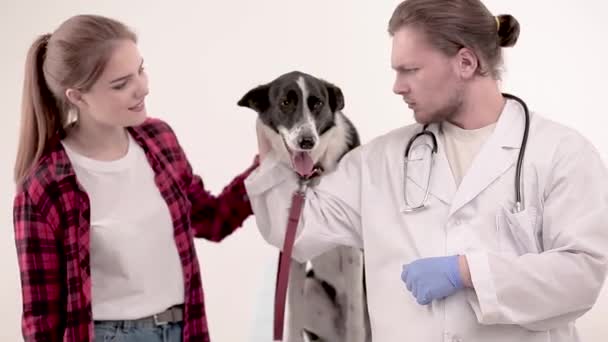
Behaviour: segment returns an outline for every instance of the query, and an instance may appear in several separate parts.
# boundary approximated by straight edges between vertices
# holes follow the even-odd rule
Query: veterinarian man
[[[502,47],[515,45],[520,28],[513,16],[494,16],[477,0],[406,0],[397,7],[388,26],[393,39],[392,66],[396,72],[395,90],[414,112],[417,124],[404,127],[377,138],[345,156],[336,171],[324,175],[318,185],[308,189],[293,255],[302,262],[338,245],[358,246],[365,250],[369,310],[374,341],[387,342],[420,341],[566,342],[579,341],[574,322],[594,305],[606,276],[608,247],[608,171],[593,146],[577,132],[532,113],[526,121],[527,107],[516,98],[501,94],[498,84]],[[260,154],[264,157],[260,168],[247,179],[246,185],[261,234],[273,245],[282,247],[291,195],[299,187],[295,173],[279,162],[259,133]]]

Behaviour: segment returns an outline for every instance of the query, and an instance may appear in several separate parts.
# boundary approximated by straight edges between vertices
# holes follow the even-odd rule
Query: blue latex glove
[[[459,270],[459,255],[453,255],[455,256],[423,258],[403,266],[401,277],[407,288],[414,296],[419,304],[424,305],[431,303],[434,300],[445,298],[451,295],[464,287]]]

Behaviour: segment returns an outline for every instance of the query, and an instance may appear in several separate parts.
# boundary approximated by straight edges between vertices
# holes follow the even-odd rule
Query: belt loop
[[[123,331],[125,331],[134,328],[135,326],[134,322],[130,320],[121,320],[118,325],[119,329]]]
[[[161,314],[156,314],[154,315],[153,316],[154,323],[156,326],[160,326],[167,325],[168,323],[168,321],[163,321],[159,320],[158,316]]]

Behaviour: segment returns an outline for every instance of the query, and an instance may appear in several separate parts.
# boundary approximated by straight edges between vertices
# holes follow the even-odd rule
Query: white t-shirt
[[[141,318],[161,312],[171,306],[184,303],[184,286],[182,268],[173,234],[173,226],[170,212],[155,183],[153,171],[142,149],[129,134],[129,145],[127,154],[115,161],[100,161],[91,159],[77,153],[64,144],[66,152],[72,163],[78,180],[87,193],[90,201],[90,260],[92,287],[92,307],[94,320],[121,320]]]
[[[467,130],[459,127],[448,122],[442,122],[441,127],[442,134],[440,134],[451,169],[457,186],[461,183],[462,179],[484,143],[494,130],[496,123],[477,129]]]

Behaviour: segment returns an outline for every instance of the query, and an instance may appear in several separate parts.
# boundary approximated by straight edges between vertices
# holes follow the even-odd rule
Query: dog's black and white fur
[[[256,87],[247,92],[238,103],[239,106],[249,107],[258,113],[257,126],[269,140],[272,148],[287,165],[295,167],[302,153],[309,153],[314,164],[320,167],[324,173],[332,172],[343,155],[360,145],[359,136],[353,124],[343,115],[344,98],[340,88],[328,82],[305,73],[294,71],[283,75],[268,83]],[[286,318],[286,342],[305,342],[312,341],[335,342],[366,342],[371,341],[364,283],[363,256],[361,250],[348,247],[338,247],[303,264],[293,260],[291,265]]]

